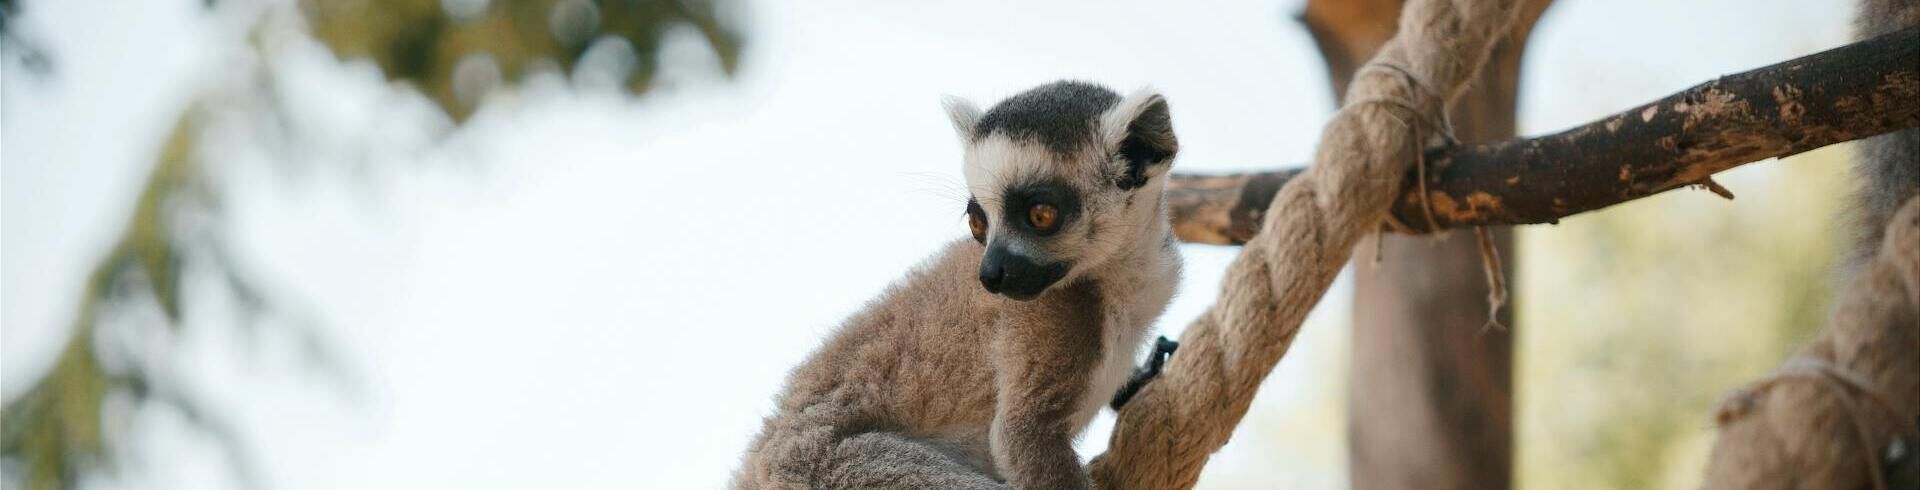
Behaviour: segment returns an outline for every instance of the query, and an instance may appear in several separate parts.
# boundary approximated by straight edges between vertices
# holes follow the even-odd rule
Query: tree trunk
[[[1512,445],[1512,309],[1500,309],[1497,320],[1509,330],[1488,330],[1487,285],[1475,236],[1463,231],[1443,231],[1432,237],[1384,233],[1357,248],[1349,407],[1350,473],[1352,488],[1441,488],[1505,489],[1511,487]],[[1519,63],[1528,32],[1549,1],[1529,0],[1509,38],[1499,43],[1474,83],[1449,111],[1455,138],[1467,144],[1497,141],[1514,136]],[[1393,35],[1401,3],[1397,1],[1310,0],[1304,18],[1325,58],[1336,97],[1342,97],[1353,72]],[[1507,227],[1494,227],[1490,235],[1499,254],[1512,257],[1512,233]],[[1512,265],[1500,272],[1511,281]]]

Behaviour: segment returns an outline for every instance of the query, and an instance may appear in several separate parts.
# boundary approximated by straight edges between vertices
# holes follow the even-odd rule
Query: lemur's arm
[[[1015,489],[1092,489],[1092,483],[1072,447],[1074,429],[1071,417],[1083,396],[1095,396],[1084,392],[1098,359],[1088,342],[1098,342],[1098,328],[1061,328],[1059,321],[1007,321],[995,343],[996,381],[999,391],[990,432],[990,444],[995,464],[1003,478]]]
[[[1164,364],[1179,347],[1179,343],[1161,335],[1156,341],[1143,366],[1136,369],[1133,375],[1115,394],[1110,404],[1111,409],[1119,410],[1126,402],[1149,382],[1159,374]]]

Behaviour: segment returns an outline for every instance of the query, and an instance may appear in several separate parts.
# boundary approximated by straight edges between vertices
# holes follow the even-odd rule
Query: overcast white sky
[[[343,65],[311,43],[289,43],[274,62],[303,138],[300,163],[273,162],[245,126],[219,131],[209,157],[222,168],[242,258],[283,297],[314,318],[343,355],[349,388],[283,359],[289,345],[270,336],[249,344],[221,314],[201,315],[178,343],[159,342],[175,375],[235,421],[271,488],[716,488],[723,483],[785,374],[835,324],[942,242],[963,235],[958,148],[937,104],[943,93],[971,97],[984,105],[1034,84],[1079,77],[1127,90],[1150,83],[1168,95],[1183,144],[1179,170],[1232,170],[1304,161],[1331,106],[1322,67],[1304,30],[1288,19],[1300,2],[892,2],[888,1],[751,2],[745,68],[734,83],[705,87],[711,60],[686,44],[673,50],[675,88],[636,101],[544,80],[497,102],[452,136],[438,138],[419,98],[390,90],[366,64]],[[219,90],[247,60],[230,24],[200,12],[200,0],[28,0],[20,27],[45,47],[57,68],[48,76],[24,75],[8,64],[0,110],[1,222],[0,395],[15,397],[43,372],[68,330],[86,272],[118,231],[165,132],[193,96]],[[1530,47],[1522,98],[1521,131],[1537,133],[1574,125],[1716,76],[1839,45],[1846,38],[1846,3],[1784,0],[1563,0],[1543,20]],[[1237,436],[1203,478],[1202,487],[1341,487],[1347,292],[1343,282],[1314,316]],[[218,488],[227,476],[211,444],[164,410],[134,413],[135,471],[97,482],[108,488]],[[1172,337],[1211,300],[1232,248],[1185,246],[1188,276],[1159,330]],[[1083,457],[1105,447],[1106,416],[1082,442]]]

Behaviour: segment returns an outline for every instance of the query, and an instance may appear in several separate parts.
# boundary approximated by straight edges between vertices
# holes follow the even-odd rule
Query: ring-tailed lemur
[[[947,111],[965,146],[964,176],[971,195],[965,213],[972,237],[953,242],[846,322],[793,373],[774,413],[751,444],[732,486],[741,488],[1090,488],[1091,482],[1072,446],[1075,437],[1133,374],[1132,364],[1149,326],[1166,308],[1178,282],[1180,261],[1162,200],[1162,190],[1177,147],[1165,98],[1145,89],[1125,98],[1105,88],[1082,82],[1056,82],[1011,97],[983,113],[968,101],[948,98]]]

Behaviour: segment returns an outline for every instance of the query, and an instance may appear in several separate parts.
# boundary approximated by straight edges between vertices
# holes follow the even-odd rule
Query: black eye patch
[[[1043,180],[1035,182],[1015,185],[1007,189],[1003,196],[1003,216],[1008,218],[1001,225],[1006,229],[1011,229],[1037,236],[1048,236],[1070,225],[1080,215],[1081,205],[1079,192],[1062,182],[1050,180]],[[1057,224],[1049,229],[1043,230],[1035,228],[1025,217],[1029,215],[1029,211],[1034,205],[1047,204],[1055,209]]]

